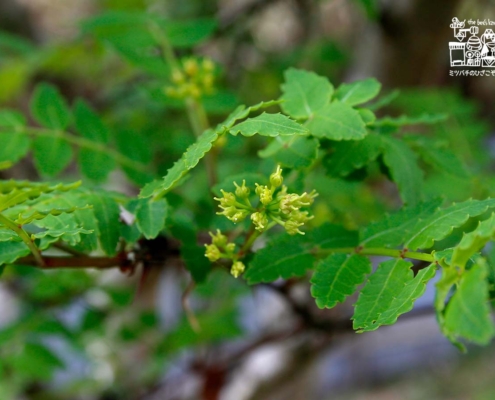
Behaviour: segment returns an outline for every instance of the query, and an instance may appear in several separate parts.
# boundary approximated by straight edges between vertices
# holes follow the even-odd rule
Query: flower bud
[[[214,70],[214,66],[215,66],[212,60],[208,58],[204,58],[202,62],[202,69],[205,71],[210,72]]]
[[[211,74],[206,74],[208,75],[204,75],[202,79],[202,83],[205,90],[206,91],[210,93],[213,87],[213,80],[214,82],[213,75]]]
[[[238,197],[242,198],[246,198],[248,197],[250,193],[250,189],[245,185],[245,180],[243,180],[242,185],[243,186],[239,186],[235,181],[234,184],[236,188],[235,193],[235,195]]]
[[[214,262],[218,260],[221,256],[220,250],[218,248],[215,244],[211,244],[209,245],[205,245],[206,248],[205,255],[209,260],[210,262]]]
[[[223,190],[221,190],[222,196],[224,197],[218,198],[215,197],[214,199],[220,202],[220,206],[224,208],[229,206],[233,206],[235,204],[236,200],[235,196],[234,194],[230,192],[226,192]]]
[[[293,194],[288,194],[282,197],[280,201],[280,210],[285,214],[289,214],[293,211],[298,209],[299,207],[297,206],[299,198],[300,197],[296,194],[292,193]]]
[[[256,187],[255,190],[255,192],[259,197],[266,186],[259,185],[258,183],[255,183]]]
[[[301,224],[303,224],[307,222],[309,220],[313,218],[313,216],[309,217],[308,216],[308,212],[306,211],[302,212],[298,210],[294,210],[289,214],[289,218],[287,219],[295,221]]]
[[[278,164],[276,171],[270,175],[270,183],[273,188],[276,188],[282,185],[283,181],[282,172],[282,170]]]
[[[245,270],[245,266],[241,261],[237,261],[235,262],[234,262],[231,268],[231,274],[236,278],[240,276]]]
[[[198,98],[201,96],[201,91],[197,85],[196,84],[192,84],[189,86],[189,90],[188,90],[191,97]]]
[[[227,237],[221,233],[221,231],[217,229],[217,232],[214,236],[210,231],[209,235],[211,236],[213,244],[219,247],[224,247],[227,245],[228,241]]]
[[[259,195],[260,196],[260,200],[263,205],[267,205],[273,200],[272,191],[266,186],[264,186]]]
[[[314,203],[314,198],[318,196],[318,194],[314,189],[310,194],[306,193],[306,192],[301,195],[300,196],[300,203],[304,206],[309,206]]]
[[[256,213],[251,214],[251,219],[254,225],[255,225],[255,229],[261,232],[265,230],[265,229],[268,224],[268,218],[266,214],[264,213],[258,212],[254,212]]]
[[[197,74],[198,70],[198,64],[196,60],[194,59],[188,59],[183,62],[184,70],[189,76],[193,76]]]
[[[172,82],[177,83],[175,84],[180,84],[184,82],[185,78],[183,74],[180,70],[176,69],[175,68],[172,72],[172,77],[171,75]]]
[[[228,243],[225,247],[225,252],[228,254],[232,254],[235,250],[235,246],[237,246],[233,243]]]
[[[243,221],[249,214],[250,213],[246,210],[242,209],[237,209],[237,212],[229,218],[232,222],[237,223]]]
[[[287,220],[285,223],[284,228],[285,226],[286,232],[290,235],[295,235],[299,233],[300,234],[304,235],[304,232],[300,231],[298,228],[304,224],[298,222],[294,220]]]

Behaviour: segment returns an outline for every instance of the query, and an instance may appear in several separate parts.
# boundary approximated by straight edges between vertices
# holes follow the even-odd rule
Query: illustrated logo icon
[[[495,32],[491,29],[486,29],[481,36],[478,36],[479,32],[479,27],[475,25],[465,28],[466,20],[462,21],[454,17],[450,26],[453,30],[454,36],[459,42],[449,42],[450,58],[451,67],[458,67],[462,66],[475,67],[488,67],[495,68]],[[467,23],[475,23],[475,21],[471,20]]]

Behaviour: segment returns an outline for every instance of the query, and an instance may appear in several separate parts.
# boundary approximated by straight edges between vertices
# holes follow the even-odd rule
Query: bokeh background
[[[153,278],[139,287],[139,277],[127,277],[117,272],[60,273],[44,274],[26,269],[8,273],[0,284],[0,399],[145,399],[300,400],[321,399],[495,399],[495,347],[472,348],[463,356],[439,332],[432,310],[433,282],[412,312],[402,317],[397,325],[361,335],[352,333],[348,319],[352,300],[332,311],[320,311],[310,306],[307,287],[298,283],[251,289],[220,272],[214,273],[207,283],[196,289],[190,299],[199,316],[203,331],[198,339],[183,316],[181,299],[188,273],[171,260],[155,269]],[[291,66],[308,69],[328,77],[335,84],[375,76],[383,85],[382,94],[396,96],[389,113],[448,113],[449,120],[428,130],[443,137],[474,169],[479,161],[487,171],[492,170],[495,151],[492,138],[495,121],[495,77],[450,76],[449,41],[455,41],[450,25],[453,18],[495,21],[495,2],[490,0],[216,0],[0,0],[0,105],[27,111],[32,88],[40,81],[53,82],[69,100],[83,96],[101,113],[116,132],[132,132],[123,136],[132,144],[120,149],[133,153],[132,140],[146,141],[158,156],[157,171],[162,174],[193,140],[181,112],[160,93],[164,75],[135,59],[129,53],[88,33],[83,22],[107,11],[147,11],[176,20],[204,18],[216,23],[212,35],[198,46],[178,53],[210,57],[219,65],[221,88],[206,108],[216,121],[238,105],[278,98],[284,70]],[[454,200],[477,190],[475,183],[443,188],[441,176],[427,184]],[[29,158],[3,174],[3,178],[40,179]],[[117,171],[103,187],[134,195],[139,188]],[[333,212],[353,227],[368,219],[366,208],[361,215],[345,215],[346,202],[337,200]],[[466,144],[466,136],[488,149],[482,158]],[[33,337],[45,346],[16,351]],[[172,132],[185,132],[183,139],[164,140]],[[63,174],[68,179],[78,175],[74,166]],[[167,244],[154,242],[157,251]],[[135,177],[134,181],[147,181],[147,177]]]

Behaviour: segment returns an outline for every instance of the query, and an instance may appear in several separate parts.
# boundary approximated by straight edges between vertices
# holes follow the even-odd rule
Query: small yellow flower
[[[236,278],[238,278],[245,270],[245,266],[241,261],[237,261],[235,262],[234,262],[231,268],[231,274]]]
[[[221,256],[220,250],[218,248],[215,244],[211,244],[209,245],[205,245],[206,248],[205,255],[209,260],[210,262],[214,262],[218,260]]]
[[[268,218],[266,214],[267,213],[258,212],[254,212],[256,213],[251,214],[251,219],[254,225],[255,225],[255,229],[261,232],[265,230],[268,224]]]

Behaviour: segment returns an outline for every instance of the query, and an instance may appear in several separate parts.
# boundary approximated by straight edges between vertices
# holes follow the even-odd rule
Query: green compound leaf
[[[84,100],[78,99],[75,104],[74,111],[75,125],[77,130],[80,135],[94,142],[107,144],[109,140],[109,132],[107,127],[103,123],[99,117]]]
[[[373,123],[373,126],[378,127],[399,127],[407,125],[424,124],[434,124],[445,121],[448,117],[447,114],[425,114],[425,113],[416,117],[412,117],[403,115],[399,117],[386,117],[378,119]]]
[[[232,127],[229,132],[235,136],[240,132],[243,136],[250,137],[257,133],[260,135],[272,137],[279,136],[304,135],[308,133],[307,129],[298,123],[292,120],[288,117],[280,113],[274,114],[269,114],[265,112],[256,117],[248,119]]]
[[[82,174],[86,177],[96,182],[104,182],[107,178],[110,172],[115,169],[115,160],[105,152],[97,151],[85,148],[79,149],[78,158],[79,166]]]
[[[35,199],[39,197],[43,194],[51,193],[56,191],[63,192],[72,190],[78,187],[81,183],[80,181],[70,184],[65,185],[63,184],[52,185],[41,183],[37,183],[9,180],[11,181],[0,181],[0,211],[19,205],[29,200]]]
[[[393,181],[397,184],[401,198],[405,204],[416,205],[420,200],[422,191],[423,175],[422,171],[418,165],[415,153],[403,142],[390,136],[382,136],[382,140],[384,145],[383,161],[388,168],[392,177]]]
[[[89,232],[81,236],[80,240],[77,244],[76,248],[81,251],[92,251],[97,249],[99,232],[97,222],[93,208],[89,208],[88,205],[91,204],[91,194],[81,191],[72,191],[61,195],[57,195],[36,203],[32,207],[39,211],[45,212],[54,208],[65,209],[75,209],[70,215],[70,218],[74,220],[77,227],[80,227]]]
[[[244,275],[249,284],[253,284],[263,282],[270,282],[280,278],[287,278],[295,276],[303,276],[308,268],[312,268],[314,260],[313,252],[318,250],[357,246],[357,232],[349,231],[337,225],[325,224],[309,232],[304,236],[295,236],[283,235],[270,243],[264,248],[258,251],[255,255],[247,271]]]
[[[372,275],[360,294],[355,308],[355,312],[353,318],[353,327],[360,332],[376,330],[381,325],[392,324],[397,320],[398,316],[411,310],[415,300],[423,294],[427,283],[435,274],[434,264],[421,271],[414,277],[413,273],[410,268],[413,264],[407,261],[400,259],[395,259],[380,263],[376,272]]]
[[[457,269],[450,266],[451,259],[453,253],[453,249],[447,249],[433,253],[435,259],[441,267],[441,276],[435,286],[436,290],[435,299],[434,303],[438,320],[441,327],[444,320],[443,312],[445,308],[445,304],[449,294],[454,284],[458,283],[460,276]]]
[[[312,255],[307,252],[304,246],[293,237],[288,237],[284,235],[282,238],[273,242],[264,249],[257,252],[244,276],[249,284],[253,284],[263,282],[272,282],[279,278],[287,278],[304,276],[307,269],[312,268],[314,259]]]
[[[147,198],[153,196],[157,196],[157,197],[161,194],[165,194],[178,184],[178,182],[188,171],[183,158],[181,158],[167,171],[167,175],[161,180],[155,180],[145,185],[141,190],[139,196],[141,198]]]
[[[121,161],[120,166],[130,180],[141,186],[149,182],[153,177],[147,170],[146,166],[151,162],[153,156],[151,147],[145,136],[147,136],[131,130],[125,129],[121,129],[115,138],[118,152],[136,163],[134,164],[138,169]]]
[[[418,222],[416,226],[412,229],[412,234],[407,239],[404,246],[410,250],[425,249],[432,247],[435,241],[439,241],[451,233],[453,229],[463,225],[470,217],[474,217],[482,214],[490,208],[495,207],[495,199],[487,199],[485,200],[468,200],[464,202],[455,204],[447,208],[439,210],[432,215]]]
[[[399,96],[400,92],[399,90],[393,90],[381,96],[373,102],[372,103],[367,105],[367,108],[374,112],[390,104],[391,103]]]
[[[259,156],[262,158],[271,158],[277,163],[289,168],[297,169],[308,167],[316,160],[318,153],[319,141],[313,137],[299,136],[285,137],[279,136],[274,139],[266,148],[258,152]]]
[[[333,176],[346,176],[355,170],[365,166],[375,159],[381,154],[383,147],[381,136],[374,134],[369,134],[363,140],[337,142],[333,144],[333,150],[331,154],[325,157],[323,161],[328,173]]]
[[[280,99],[284,101],[281,105],[282,110],[288,115],[295,119],[305,119],[309,118],[318,110],[329,103],[333,92],[333,87],[327,78],[318,75],[312,72],[290,68],[284,73],[285,83],[281,86],[283,93]]]
[[[452,266],[464,268],[468,260],[484,246],[495,234],[495,214],[492,213],[491,217],[486,220],[479,223],[476,229],[464,235],[461,241],[454,249],[451,264]]]
[[[38,123],[48,128],[59,130],[64,130],[68,125],[71,117],[70,110],[64,98],[60,94],[57,88],[51,85],[44,83],[40,83],[35,90],[30,105],[33,116]]]
[[[13,263],[18,259],[25,256],[29,255],[30,251],[24,242],[10,241],[2,241],[0,244],[0,265],[9,264]]]
[[[493,322],[491,318],[488,302],[488,284],[486,280],[487,274],[486,266],[484,264],[476,264],[468,271],[463,274],[458,287],[448,304],[445,312],[444,331],[453,338],[462,337],[473,342],[480,344],[487,344],[495,334],[495,330]]]
[[[139,12],[117,11],[109,11],[83,21],[83,32],[90,32],[98,38],[111,44],[124,53],[130,48],[134,46],[149,46],[159,44],[150,31],[150,26],[153,22],[160,29],[172,46],[177,47],[185,48],[193,46],[204,40],[211,35],[216,27],[216,20],[203,18],[192,20],[178,21],[161,18],[151,14]]]
[[[33,143],[34,153],[34,159],[37,170],[43,175],[50,176],[54,176],[56,175],[65,169],[72,159],[72,148],[62,137],[40,136],[35,138]]]
[[[334,254],[319,262],[311,280],[311,295],[315,298],[318,308],[332,308],[339,302],[343,302],[346,297],[354,293],[357,286],[363,282],[367,274],[371,273],[371,263],[367,257],[362,256],[355,254],[351,255],[341,254]]]
[[[188,48],[200,43],[208,38],[213,33],[217,26],[215,19],[202,18],[187,21],[165,20],[160,24],[172,46],[179,48]]]
[[[223,133],[229,130],[237,121],[245,118],[253,112],[279,104],[280,104],[280,101],[269,101],[267,102],[261,102],[253,106],[247,107],[244,105],[240,105],[229,115],[225,121],[217,125],[214,131],[219,134]]]
[[[372,99],[377,96],[381,88],[381,84],[377,80],[373,78],[358,81],[348,84],[341,84],[337,89],[335,93],[335,98],[348,105],[352,106],[364,103]]]
[[[29,138],[26,134],[20,133],[6,133],[2,132],[0,135],[0,162],[9,161],[14,163],[21,159],[27,154],[29,150],[30,142]]]
[[[448,149],[439,147],[438,146],[436,141],[422,136],[411,136],[404,139],[411,140],[416,147],[419,154],[423,160],[434,168],[439,172],[449,174],[456,177],[463,178],[468,178],[470,175],[466,167],[461,160],[455,153]]]
[[[426,289],[426,284],[435,276],[436,270],[435,265],[432,265],[419,271],[416,276],[405,283],[402,290],[398,296],[394,298],[388,309],[381,314],[373,325],[376,326],[373,330],[382,325],[391,325],[397,322],[399,316],[410,311],[413,307],[416,300],[423,295]],[[411,273],[411,279],[412,277],[412,271]]]
[[[218,137],[218,135],[215,131],[211,130],[207,130],[201,135],[195,143],[190,146],[184,154],[183,157],[185,165],[188,170],[194,168],[198,163],[211,148],[213,144]]]
[[[349,231],[338,225],[326,223],[314,229],[306,234],[303,238],[299,238],[305,245],[308,251],[314,250],[316,251],[328,249],[347,247],[354,247],[358,245],[358,233],[355,231]]]
[[[26,119],[23,114],[17,111],[8,109],[2,109],[0,112],[0,128],[19,129],[23,129],[26,124]]]
[[[453,249],[452,248],[441,251],[435,252],[433,254],[435,259],[440,266],[442,266],[441,271],[441,276],[435,286],[436,289],[434,303],[437,321],[442,332],[452,343],[462,351],[465,351],[465,346],[453,337],[445,328],[445,314],[444,312],[447,299],[452,290],[453,286],[459,282],[461,276],[456,268],[450,266],[453,253]]]
[[[25,225],[30,223],[34,221],[41,220],[49,216],[58,216],[64,214],[72,213],[82,208],[77,207],[61,208],[53,208],[46,211],[41,211],[34,209],[30,207],[26,212],[20,213],[18,209],[13,209],[9,212],[5,212],[5,215],[16,223],[20,225]],[[88,207],[84,207],[87,209]]]
[[[463,178],[468,178],[470,174],[461,160],[456,154],[449,150],[440,148],[420,148],[419,153],[426,163],[428,163],[438,171],[449,174],[456,177]]]
[[[367,132],[365,125],[359,113],[347,104],[338,101],[334,101],[330,104],[325,106],[314,114],[313,118],[307,121],[307,126],[313,136],[320,138],[325,138],[338,141],[343,140],[358,140],[362,139],[366,136]]]
[[[147,198],[152,196],[157,199],[163,196],[176,186],[179,181],[186,173],[197,165],[201,158],[210,150],[218,136],[217,132],[211,129],[204,132],[197,140],[194,144],[190,146],[179,160],[167,171],[167,175],[161,180],[156,180],[145,185],[142,189],[139,196],[141,198]]]
[[[98,144],[107,144],[109,140],[109,132],[107,128],[96,113],[82,100],[78,100],[75,105],[74,114],[76,128],[80,135]],[[84,176],[97,182],[101,182],[105,180],[110,172],[115,168],[115,160],[105,152],[93,150],[88,148],[81,148],[78,155],[79,163],[82,172]]]
[[[81,234],[91,234],[92,232],[78,226],[76,221],[71,216],[64,214],[56,217],[52,215],[49,215],[42,219],[33,221],[36,226],[46,229],[44,231],[33,234],[32,237],[39,239],[45,239],[45,245],[40,246],[43,250],[48,244],[60,239],[73,246],[80,242],[81,238]]]
[[[119,208],[114,199],[104,192],[93,192],[88,198],[93,207],[93,211],[98,225],[99,239],[101,247],[107,255],[112,256],[116,254],[117,250],[117,245],[120,237]]]
[[[193,46],[204,40],[212,33],[216,26],[216,22],[212,19],[199,19],[183,21],[165,19],[153,14],[134,11],[109,11],[84,21],[82,27],[84,33],[90,33],[103,42],[110,45],[131,63],[143,69],[160,77],[169,77],[170,66],[166,64],[160,52],[153,51],[162,44],[162,37],[166,39],[171,46],[185,48]]]
[[[140,199],[136,211],[136,221],[138,229],[142,232],[146,239],[152,239],[156,237],[164,227],[168,212],[168,203],[163,199],[155,201],[153,200]]]
[[[391,247],[396,247],[405,242],[414,232],[420,224],[422,220],[434,214],[442,203],[441,199],[437,198],[427,202],[421,203],[414,207],[404,207],[398,212],[387,216],[383,219],[370,224],[360,231],[360,245],[368,247],[378,247],[382,246]]]
[[[359,108],[361,109],[357,109],[357,110],[365,125],[370,125],[376,120],[376,116],[375,115],[370,109],[364,108]]]
[[[26,123],[25,118],[22,114],[15,111],[7,110],[0,110],[0,162],[7,161],[16,162],[27,154],[29,150],[30,142],[29,138],[23,131]]]
[[[20,241],[21,239],[15,232],[5,227],[0,227],[0,241]]]

